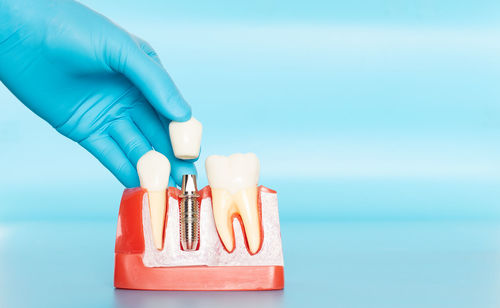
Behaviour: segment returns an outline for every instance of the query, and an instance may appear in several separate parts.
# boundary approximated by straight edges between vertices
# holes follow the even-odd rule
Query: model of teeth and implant
[[[259,159],[252,153],[224,156],[212,155],[207,158],[205,164],[209,185],[198,191],[196,175],[190,174],[183,175],[181,189],[168,186],[170,174],[170,161],[162,154],[153,150],[139,158],[137,166],[141,187],[124,190],[120,207],[115,248],[115,287],[130,289],[163,290],[261,290],[284,289],[284,268],[278,209],[277,192],[258,184],[260,169]],[[202,136],[202,124],[194,118],[184,122],[171,122],[169,128],[172,147],[176,158],[190,160],[198,158]]]

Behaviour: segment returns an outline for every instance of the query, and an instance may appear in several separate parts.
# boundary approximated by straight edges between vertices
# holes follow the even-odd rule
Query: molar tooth
[[[140,181],[141,187],[147,189],[150,212],[152,233],[155,246],[159,251],[163,248],[163,233],[165,222],[165,216],[167,204],[166,195],[171,168],[168,159],[162,154],[153,150],[151,150],[141,157],[137,164],[137,169]]]
[[[172,147],[176,158],[185,160],[196,159],[199,155],[200,151],[200,147],[202,135],[202,124],[196,119],[193,116],[191,119],[185,122],[178,122],[172,121],[169,125],[169,131]]]
[[[233,154],[228,157],[213,155],[207,158],[206,163],[206,167],[208,179],[212,192],[212,205],[216,227],[224,247],[231,253],[234,248],[234,234],[232,222],[233,215],[236,214],[241,217],[243,224],[242,228],[245,233],[249,247],[250,253],[254,254],[258,251],[262,239],[261,226],[257,198],[257,188],[259,173],[259,161],[256,155],[252,153],[246,154]]]

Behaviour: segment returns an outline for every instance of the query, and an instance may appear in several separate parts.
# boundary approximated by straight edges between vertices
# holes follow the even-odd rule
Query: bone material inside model
[[[196,119],[193,116],[191,119],[185,122],[178,122],[172,121],[169,125],[169,130],[171,142],[175,157],[186,160],[192,159],[196,159],[199,155],[202,136],[202,124]]]
[[[148,152],[140,158],[137,164],[137,169],[140,181],[141,187],[147,190],[149,209],[151,219],[150,220],[153,240],[156,248],[160,250],[162,249],[163,241],[163,233],[165,221],[166,204],[166,190],[168,187],[170,172],[171,167],[168,159],[162,154],[153,150]]]
[[[257,254],[251,255],[246,248],[241,226],[238,220],[233,220],[233,227],[235,231],[235,248],[232,253],[228,253],[219,239],[213,217],[212,206],[210,197],[205,197],[201,200],[200,211],[200,240],[199,249],[195,251],[183,251],[179,245],[180,239],[180,227],[178,223],[168,223],[165,232],[164,247],[161,251],[156,249],[152,240],[150,228],[143,228],[145,248],[142,260],[146,267],[207,266],[283,266],[283,258],[279,219],[277,194],[265,190],[260,192],[260,200],[262,207],[262,224],[264,236],[262,246]],[[172,196],[169,198],[168,215],[169,219],[174,219],[179,216],[178,200]],[[143,199],[142,214],[142,221],[144,226],[149,225],[150,221],[148,206],[148,199],[145,195]]]
[[[214,219],[218,233],[226,249],[230,252],[235,248],[235,242],[233,228],[233,221],[234,215],[239,215],[243,222],[244,230],[251,253],[257,253],[261,242],[261,225],[257,200],[257,186],[258,182],[260,165],[257,156],[252,153],[242,154],[238,153],[227,157],[215,155],[209,156],[206,161],[206,168],[208,179],[212,193],[212,202]]]

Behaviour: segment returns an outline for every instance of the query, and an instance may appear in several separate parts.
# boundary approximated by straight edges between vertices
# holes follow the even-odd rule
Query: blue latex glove
[[[197,173],[193,163],[179,160],[174,157],[168,133],[169,120],[186,121],[191,117],[191,111],[160,62],[155,52],[147,43],[128,33],[103,16],[76,2],[65,0],[0,0],[0,79],[14,95],[30,109],[53,126],[60,133],[77,142],[91,153],[127,187],[134,187],[140,185],[135,165],[140,157],[153,148],[167,156],[171,163],[171,177],[180,185],[182,174]]]

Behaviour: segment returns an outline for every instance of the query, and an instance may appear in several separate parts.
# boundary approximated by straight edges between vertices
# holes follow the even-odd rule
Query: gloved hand
[[[139,186],[136,164],[139,158],[153,148],[167,156],[171,163],[171,176],[177,184],[181,183],[182,174],[196,174],[193,163],[179,160],[174,157],[168,133],[169,120],[186,121],[191,117],[191,110],[177,89],[152,48],[145,42],[122,29],[103,16],[74,1],[64,0],[0,0],[0,80],[30,109],[53,126],[60,133],[77,142],[91,153],[127,187]]]

